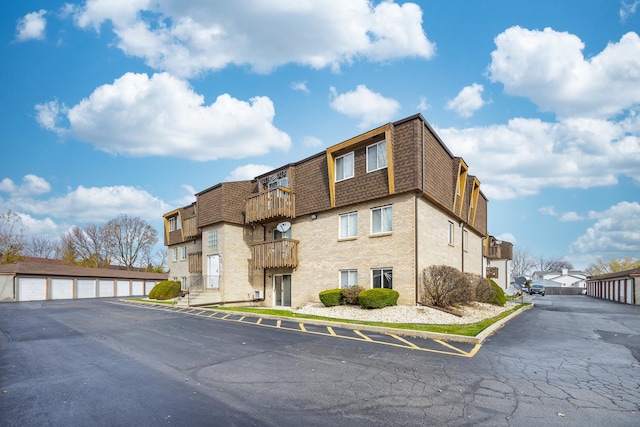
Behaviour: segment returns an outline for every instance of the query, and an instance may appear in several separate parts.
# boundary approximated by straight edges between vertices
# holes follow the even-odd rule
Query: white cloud
[[[605,254],[624,253],[637,254],[640,250],[640,203],[623,201],[598,214],[599,219],[593,227],[588,228],[586,232],[575,241],[571,245],[572,250],[578,253]]]
[[[621,22],[625,22],[628,17],[635,14],[637,9],[638,5],[640,5],[640,0],[622,0],[621,5],[619,12]]]
[[[19,20],[16,29],[16,41],[23,42],[29,40],[41,40],[45,38],[46,22],[46,17],[45,19],[46,10],[42,9],[38,11],[29,13]]]
[[[580,221],[585,219],[585,218],[576,212],[572,211],[570,211],[564,213],[560,215],[559,220],[562,222],[567,222]]]
[[[225,179],[225,181],[235,181],[250,180],[262,174],[275,169],[271,166],[265,165],[252,164],[248,164],[235,168]]]
[[[291,144],[290,136],[273,126],[275,111],[272,101],[266,97],[254,97],[247,102],[236,99],[227,94],[220,95],[213,104],[205,105],[203,96],[195,93],[188,83],[165,73],[151,75],[128,73],[111,83],[98,87],[90,96],[71,108],[62,107],[55,102],[37,105],[38,121],[46,128],[91,143],[97,148],[106,152],[134,156],[170,156],[202,161],[263,155],[274,149],[288,150]],[[68,128],[57,126],[61,114],[65,114],[68,121]]]
[[[395,100],[390,98],[386,98],[380,94],[372,91],[364,85],[358,85],[355,91],[338,94],[336,89],[332,86],[330,89],[333,99],[330,105],[335,110],[349,117],[358,119],[360,120],[359,127],[364,128],[385,123],[391,120],[400,108],[400,104]]]
[[[618,176],[625,175],[640,183],[640,136],[628,134],[626,122],[614,122],[592,119],[568,119],[555,123],[544,122],[538,119],[515,118],[503,125],[462,129],[439,129],[438,133],[453,152],[466,160],[472,173],[480,178],[483,190],[490,198],[507,199],[537,194],[541,189],[552,187],[583,189],[616,184]]]
[[[432,106],[428,104],[427,99],[426,97],[422,96],[421,96],[419,100],[419,102],[416,108],[420,111],[424,111],[430,109],[431,107]]]
[[[511,243],[515,245],[517,241],[516,237],[511,233],[506,232],[499,235],[495,236],[496,239],[502,241]]]
[[[553,206],[546,206],[538,209],[538,212],[544,215],[551,216],[556,216],[558,215]]]
[[[524,29],[515,25],[495,37],[496,50],[491,53],[492,61],[488,68],[491,81],[502,83],[508,94],[528,97],[543,110],[553,112],[561,118],[581,116],[600,118],[612,117],[630,108],[637,107],[640,103],[640,37],[634,32],[624,34],[618,43],[610,43],[602,52],[586,59],[583,54],[584,44],[576,35],[547,28],[542,31]]]
[[[482,98],[482,94],[484,87],[479,84],[475,83],[470,86],[464,87],[455,98],[446,103],[445,108],[456,112],[460,116],[466,118],[470,117],[480,108],[485,105],[485,101]]]
[[[310,91],[307,86],[306,82],[292,82],[290,86],[294,91],[301,91],[305,93],[310,93]]]
[[[25,235],[45,237],[53,239],[57,239],[62,233],[66,226],[61,226],[55,223],[51,218],[47,217],[43,219],[39,219],[35,218],[30,215],[22,213],[19,213],[18,215],[24,228]]]
[[[385,1],[375,5],[366,0],[329,0],[321,2],[274,2],[265,0],[248,2],[204,2],[200,0],[166,0],[159,2],[140,0],[125,2],[114,2],[110,0],[93,0],[73,10],[77,26],[100,29],[103,23],[110,21],[118,38],[117,44],[126,54],[143,58],[147,64],[155,69],[169,71],[173,74],[186,77],[196,75],[204,71],[221,69],[229,65],[248,65],[256,72],[268,72],[274,68],[289,63],[296,63],[318,69],[328,67],[335,70],[358,59],[381,61],[407,57],[431,58],[436,47],[427,37],[422,28],[422,10],[414,3],[397,4],[391,1]]]
[[[313,136],[305,136],[302,141],[303,145],[308,148],[318,148],[323,146],[324,145],[322,141],[318,138]]]
[[[196,201],[196,195],[195,197],[196,190],[190,185],[184,184],[180,186],[185,190],[186,194],[182,197],[171,202],[175,206],[180,206],[180,207],[189,205]]]
[[[23,184],[17,185],[9,178],[4,178],[0,183],[0,192],[9,193],[11,197],[25,197],[35,195],[39,195],[47,193],[51,190],[50,184],[44,179],[32,174],[28,174],[23,177]]]

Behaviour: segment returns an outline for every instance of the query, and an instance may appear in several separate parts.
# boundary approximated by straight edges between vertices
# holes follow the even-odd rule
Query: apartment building
[[[418,114],[374,129],[330,147],[314,156],[286,165],[250,180],[220,183],[196,194],[196,203],[165,213],[165,243],[169,249],[169,276],[181,281],[192,297],[197,293],[199,303],[241,304],[250,303],[273,307],[299,307],[310,301],[318,301],[321,290],[358,285],[368,288],[391,288],[400,292],[399,304],[414,305],[421,300],[423,270],[431,265],[446,264],[465,272],[500,274],[495,268],[489,269],[490,260],[511,259],[510,246],[497,250],[487,231],[487,199],[480,189],[480,179],[471,175],[464,159],[453,155],[424,118]]]

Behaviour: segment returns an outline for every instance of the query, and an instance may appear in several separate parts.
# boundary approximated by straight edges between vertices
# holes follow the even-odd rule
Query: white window
[[[173,261],[177,261],[178,259],[178,248],[173,248],[173,255],[172,257]]]
[[[377,170],[382,169],[387,167],[386,141],[381,141],[377,143],[369,146],[368,146],[366,150],[367,154],[366,158],[367,168],[367,172],[371,172]]]
[[[453,222],[449,221],[448,224],[448,244],[450,245],[454,245],[454,226]]]
[[[218,230],[211,230],[213,231],[209,231],[207,236],[208,238],[208,248],[210,251],[219,249],[218,248]]]
[[[392,268],[381,268],[379,269],[372,269],[372,288],[385,288],[392,289]]]
[[[180,260],[186,260],[187,256],[187,250],[186,246],[182,246],[181,248],[180,246]]]
[[[354,176],[354,152],[335,158],[335,182],[350,178]]]
[[[291,228],[289,228],[284,232],[282,232],[276,229],[273,230],[273,236],[274,240],[283,239],[290,239],[292,235],[291,232]]]
[[[357,270],[340,270],[340,288],[347,288],[358,285],[358,279]]]
[[[392,206],[386,206],[384,207],[375,208],[371,210],[371,230],[372,234],[376,234],[392,232],[393,228],[392,211]]]
[[[468,251],[468,232],[467,230],[463,230],[463,249],[464,251]]]
[[[174,231],[177,229],[176,226],[177,222],[177,218],[176,217],[172,217],[170,218],[169,219],[169,231]]]
[[[357,212],[347,214],[340,215],[339,224],[339,238],[343,239],[348,238],[357,237]]]

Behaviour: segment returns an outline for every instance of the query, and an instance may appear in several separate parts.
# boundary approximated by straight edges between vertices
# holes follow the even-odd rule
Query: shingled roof
[[[169,277],[167,273],[154,273],[137,270],[129,270],[118,268],[90,268],[74,266],[67,264],[62,261],[58,260],[31,258],[26,258],[24,261],[0,265],[0,274],[28,275],[45,276],[80,277],[87,278],[110,278],[160,280],[165,280]]]

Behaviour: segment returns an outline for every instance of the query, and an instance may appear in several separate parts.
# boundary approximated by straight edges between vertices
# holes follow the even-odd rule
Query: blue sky
[[[2,153],[0,160],[0,213],[10,210],[21,215],[26,234],[58,238],[72,225],[104,222],[122,213],[143,218],[162,231],[162,213],[193,202],[195,193],[222,181],[251,178],[265,171],[307,157],[376,126],[421,112],[455,155],[463,157],[489,199],[489,232],[538,257],[563,257],[577,268],[585,268],[598,257],[640,256],[640,0],[439,1],[395,2],[329,0],[325,1],[93,0],[72,2],[23,0],[5,2],[0,19],[0,57]]]

